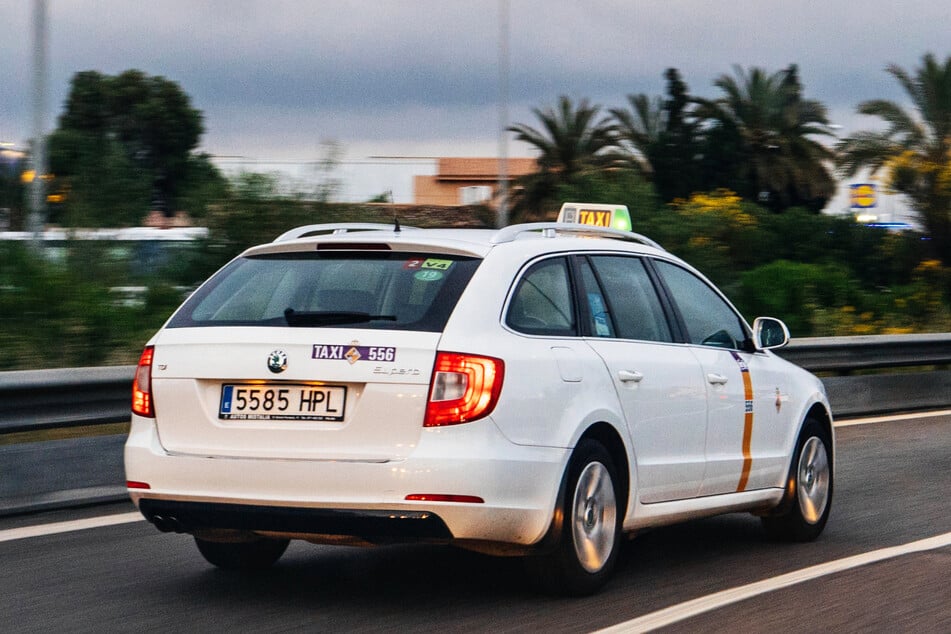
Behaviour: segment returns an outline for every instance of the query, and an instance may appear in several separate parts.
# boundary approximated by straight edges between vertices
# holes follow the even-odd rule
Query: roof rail
[[[662,246],[653,240],[641,234],[608,227],[601,227],[571,223],[544,222],[511,225],[501,228],[492,239],[492,244],[500,244],[513,241],[520,235],[524,233],[541,231],[544,237],[554,237],[558,233],[568,233],[583,236],[593,236],[618,239],[640,243],[660,250],[664,250]]]
[[[387,223],[325,223],[301,226],[287,231],[276,238],[272,242],[283,242],[314,234],[323,234],[328,233],[332,235],[343,234],[356,231],[383,231],[398,232],[402,230],[418,230],[414,227]]]

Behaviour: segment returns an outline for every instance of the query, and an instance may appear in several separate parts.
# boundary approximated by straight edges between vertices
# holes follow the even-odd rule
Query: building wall
[[[461,189],[468,187],[487,186],[491,188],[491,197],[487,204],[493,208],[497,202],[499,177],[499,160],[494,158],[439,158],[437,174],[433,176],[414,176],[414,203],[422,205],[435,205],[456,206],[463,205]],[[537,161],[529,158],[513,158],[506,161],[507,177],[511,180],[537,171]]]
[[[413,200],[416,205],[437,205],[442,206],[459,204],[458,184],[452,183],[440,182],[436,176],[414,176],[413,181],[414,196]]]

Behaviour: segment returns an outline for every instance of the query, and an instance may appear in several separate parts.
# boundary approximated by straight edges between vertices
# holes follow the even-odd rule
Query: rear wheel
[[[203,557],[210,563],[222,569],[251,571],[268,569],[283,555],[289,544],[289,540],[283,539],[275,539],[259,538],[252,541],[226,542],[209,541],[196,537],[195,542]]]
[[[621,541],[621,511],[618,504],[617,477],[616,467],[606,449],[596,441],[584,440],[576,448],[568,468],[565,493],[556,517],[561,519],[560,534],[553,551],[532,558],[538,580],[547,591],[559,594],[576,595],[591,594],[603,586],[611,574],[616,562]]]
[[[772,537],[786,541],[804,542],[813,540],[822,532],[830,513],[833,489],[832,450],[829,434],[817,421],[809,418],[804,426],[797,444],[797,450],[793,460],[787,482],[787,492],[783,502],[776,513],[762,518],[763,526]]]

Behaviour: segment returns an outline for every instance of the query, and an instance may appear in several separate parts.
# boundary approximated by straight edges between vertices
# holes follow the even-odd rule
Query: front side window
[[[739,316],[727,302],[703,280],[684,268],[658,259],[655,264],[657,270],[665,282],[686,326],[688,341],[694,344],[733,349],[746,349],[749,338],[747,330]]]
[[[567,262],[564,258],[552,258],[534,264],[525,273],[519,281],[511,300],[506,317],[506,324],[515,330],[528,334],[551,335],[576,335],[575,314],[572,299]]]
[[[186,301],[169,323],[169,327],[236,326],[358,327],[383,329],[441,331],[460,296],[481,260],[475,258],[417,253],[338,252],[299,252],[259,255],[237,259],[224,268]]]

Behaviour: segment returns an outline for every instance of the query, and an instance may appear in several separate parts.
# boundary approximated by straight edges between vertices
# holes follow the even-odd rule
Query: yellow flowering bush
[[[730,190],[721,188],[711,192],[697,192],[692,194],[688,200],[676,199],[669,204],[680,214],[702,214],[710,216],[715,216],[727,226],[756,226],[756,219],[742,208],[742,198]]]

